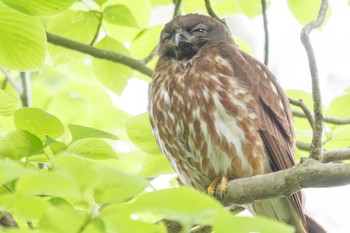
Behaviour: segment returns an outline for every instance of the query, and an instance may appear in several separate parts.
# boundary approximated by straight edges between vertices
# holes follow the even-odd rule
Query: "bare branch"
[[[266,9],[266,0],[261,0],[262,9],[263,19],[264,32],[265,36],[264,51],[264,63],[267,67],[268,66],[269,54],[269,36],[268,25]]]
[[[206,8],[207,11],[210,16],[216,19],[222,23],[228,28],[226,22],[216,15],[216,14],[213,9],[211,5],[210,0],[204,0]]]
[[[140,61],[144,64],[146,64],[152,60],[157,53],[158,51],[158,46],[159,45],[155,46],[149,55]]]
[[[323,122],[321,97],[320,90],[317,65],[315,57],[309,36],[310,32],[321,25],[325,18],[328,7],[328,0],[322,0],[322,2],[317,19],[313,21],[308,24],[303,28],[300,36],[308,57],[310,71],[312,79],[312,92],[314,104],[314,111],[315,121],[313,129],[313,136],[310,153],[310,157],[320,160],[322,156],[321,151],[322,153],[322,131],[323,127],[322,120]]]
[[[0,227],[11,228],[17,228],[19,227],[17,223],[14,219],[12,215],[10,213],[4,212],[0,212],[1,217],[0,218]]]
[[[276,198],[285,196],[289,196],[303,188],[319,187],[335,187],[350,184],[350,164],[342,163],[329,163],[325,164],[312,159],[305,159],[302,163],[298,164],[291,168],[277,172],[245,178],[237,179],[229,182],[224,200],[225,205],[238,204],[246,204],[258,200]],[[219,197],[220,193],[216,196]]]
[[[308,108],[304,103],[302,99],[296,100],[295,100],[291,98],[287,98],[289,99],[289,103],[296,106],[300,107],[303,111],[305,115],[308,120],[311,127],[312,129],[314,125],[314,118],[311,112]],[[294,112],[293,113],[294,115]]]
[[[21,88],[16,82],[8,71],[2,67],[0,67],[0,71],[4,74],[5,78],[11,85],[16,91],[16,92],[20,94],[21,92],[22,94],[22,90]]]
[[[121,54],[109,51],[96,48],[85,44],[67,39],[47,32],[47,39],[50,43],[67,48],[84,53],[91,55],[95,57],[119,63],[128,66],[133,69],[138,71],[150,77],[152,76],[153,70],[144,65],[141,61],[132,58]]]
[[[332,117],[324,116],[323,118],[323,122],[336,125],[343,125],[350,124],[350,118],[344,118]],[[307,118],[304,112],[299,111],[295,110],[292,110],[293,115],[294,117]]]
[[[30,72],[26,71],[27,72],[20,72],[20,77],[22,89],[23,90],[20,94],[20,97],[23,107],[30,107],[31,105],[31,87]]]
[[[350,149],[348,148],[344,148],[342,149],[337,149],[329,151],[324,151],[323,154],[322,162],[325,163],[337,161],[350,160]]]
[[[182,0],[174,0],[174,7],[173,18],[177,16],[181,13],[181,6]]]

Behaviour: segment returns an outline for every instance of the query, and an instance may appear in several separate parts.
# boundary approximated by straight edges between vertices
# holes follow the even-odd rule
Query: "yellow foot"
[[[221,200],[224,200],[224,196],[227,190],[228,180],[228,178],[225,174],[224,177],[223,175],[221,179],[220,190],[220,196]]]
[[[216,187],[218,184],[221,178],[220,176],[217,176],[211,183],[208,187],[207,189],[207,193],[213,196],[214,196],[216,188]]]
[[[228,178],[225,174],[224,176],[217,176],[208,187],[207,189],[207,193],[213,196],[214,196],[216,188],[216,187],[219,183],[221,181],[219,190],[221,198],[222,196],[222,199],[224,195],[227,190]]]

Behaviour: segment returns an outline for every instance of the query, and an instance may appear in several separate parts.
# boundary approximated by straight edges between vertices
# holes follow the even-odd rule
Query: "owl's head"
[[[215,19],[207,16],[195,14],[190,14],[182,16],[178,16],[168,23],[165,26],[161,33],[159,45],[159,57],[166,56],[173,59],[180,60],[190,60],[201,48],[201,47],[207,43],[213,42],[217,43],[220,42],[224,42],[232,39],[229,32],[222,23]]]

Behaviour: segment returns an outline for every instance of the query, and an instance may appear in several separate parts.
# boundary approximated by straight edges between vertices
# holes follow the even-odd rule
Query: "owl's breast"
[[[235,80],[233,71],[226,60],[220,57],[199,60],[193,60],[185,72],[180,72],[170,77],[166,75],[155,76],[151,89],[150,116],[154,134],[162,151],[167,157],[185,184],[205,190],[215,177],[221,175],[227,175],[231,179],[263,173],[266,165],[265,151],[258,130],[258,120],[253,108],[254,100],[251,94]]]

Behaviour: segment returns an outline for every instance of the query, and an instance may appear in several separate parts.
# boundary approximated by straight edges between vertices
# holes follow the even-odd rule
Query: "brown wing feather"
[[[235,72],[235,78],[241,81],[243,85],[250,89],[256,100],[257,104],[256,112],[260,121],[260,135],[263,140],[268,157],[271,171],[276,171],[286,169],[292,167],[295,163],[294,154],[295,138],[293,128],[293,120],[289,105],[288,99],[272,73],[268,70],[266,66],[247,54],[239,50],[236,46],[232,46],[226,43],[221,43],[223,55],[230,61]],[[305,219],[302,208],[303,204],[301,192],[298,192],[289,197],[292,206],[301,220],[301,224],[306,227]]]

